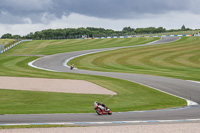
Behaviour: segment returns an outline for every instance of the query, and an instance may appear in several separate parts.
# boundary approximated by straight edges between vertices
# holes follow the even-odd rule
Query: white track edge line
[[[198,81],[187,80],[187,81],[200,84],[200,82]]]

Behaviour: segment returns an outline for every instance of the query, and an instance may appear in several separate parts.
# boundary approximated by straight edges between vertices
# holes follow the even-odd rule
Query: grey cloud
[[[52,3],[57,3],[57,4],[63,12],[73,12],[85,15],[94,16],[94,17],[109,18],[117,19],[124,18],[130,18],[132,14],[139,16],[145,14],[159,14],[166,13],[170,11],[189,11],[194,12],[198,11],[199,5],[200,5],[200,1],[198,0],[191,0],[193,1],[185,0],[53,0],[54,2]]]
[[[193,1],[187,0],[0,0],[0,23],[26,23],[23,18],[30,18],[33,23],[47,23],[56,18],[60,18],[64,15],[68,16],[69,14],[74,13],[101,18],[114,19],[131,19],[143,17],[147,14],[163,14],[172,11],[176,11],[183,12],[185,11],[194,13],[198,13],[200,2],[199,0],[191,0]],[[45,15],[45,20],[43,19]]]
[[[23,19],[30,18],[33,24],[34,23],[42,22],[42,18],[44,14],[49,12],[50,10],[54,10],[53,4],[51,1],[51,0],[14,0],[0,0],[0,23],[16,24],[21,23],[25,23],[27,22]]]

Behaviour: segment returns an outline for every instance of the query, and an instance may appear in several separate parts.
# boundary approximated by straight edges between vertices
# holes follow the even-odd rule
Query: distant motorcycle
[[[112,111],[108,108],[105,106],[104,108],[102,105],[98,105],[98,104],[93,108],[95,109],[97,114],[100,115],[105,114],[112,115]],[[105,110],[105,108],[106,108],[106,109]]]
[[[70,65],[70,70],[73,70],[74,66],[73,64],[71,67]]]

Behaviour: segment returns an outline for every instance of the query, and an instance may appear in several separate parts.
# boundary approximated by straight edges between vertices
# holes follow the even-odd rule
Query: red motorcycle
[[[102,105],[98,105],[98,104],[93,108],[95,109],[97,114],[100,115],[105,114],[112,115],[112,111],[108,108],[107,109],[106,104],[104,108]]]

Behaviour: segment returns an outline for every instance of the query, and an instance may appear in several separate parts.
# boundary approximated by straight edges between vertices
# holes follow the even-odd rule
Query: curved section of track
[[[83,70],[74,70],[72,71],[65,67],[66,60],[85,54],[111,50],[122,48],[127,48],[125,47],[119,47],[115,48],[110,48],[90,50],[81,51],[65,53],[47,56],[41,58],[28,64],[36,68],[43,69],[51,71],[66,72],[84,74],[104,76],[122,79],[127,80],[148,86],[155,89],[166,92],[185,99],[188,99],[197,103],[200,103],[200,96],[199,98],[200,90],[200,84],[184,80],[156,76],[136,74],[121,73],[107,72],[103,72]],[[47,123],[52,122],[56,123],[63,122],[67,122],[71,123],[76,122],[78,125],[82,122],[98,122],[107,122],[114,121],[114,123],[118,121],[147,121],[170,120],[177,120],[196,119],[200,118],[200,106],[190,106],[180,109],[176,109],[153,111],[130,112],[118,113],[113,113],[113,115],[104,117],[105,116],[99,117],[95,113],[87,114],[49,114],[43,115],[45,114],[39,115],[4,115],[0,116],[0,124],[7,123]],[[130,47],[135,47],[147,45],[152,45],[166,43],[178,40],[178,37],[165,37],[158,41],[146,44],[134,46],[127,46]]]

